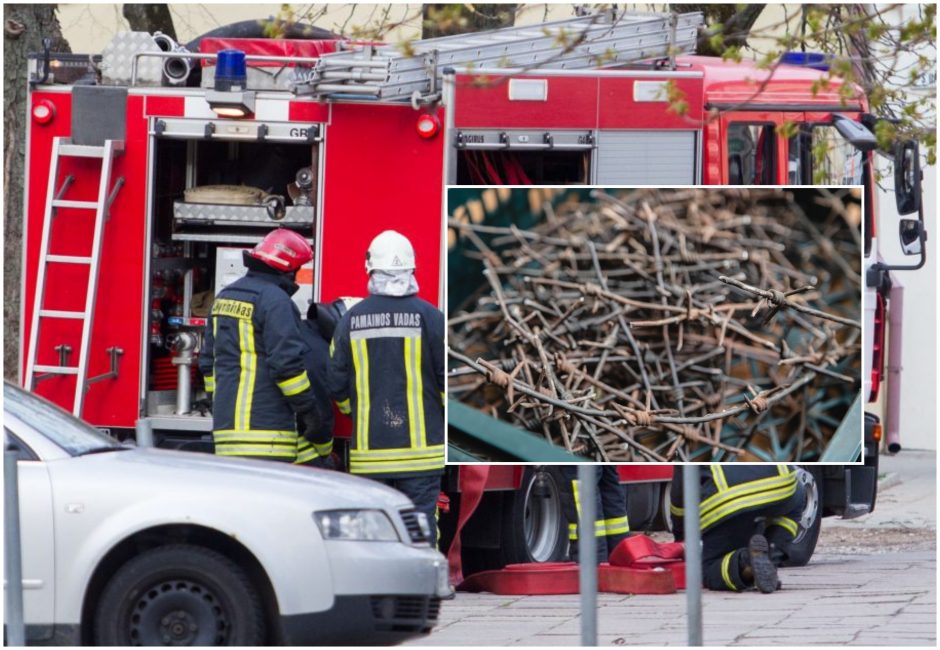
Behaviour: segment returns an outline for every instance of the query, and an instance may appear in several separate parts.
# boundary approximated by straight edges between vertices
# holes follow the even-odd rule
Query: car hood
[[[230,496],[242,491],[256,492],[266,490],[299,498],[316,508],[379,508],[398,509],[412,506],[410,502],[402,493],[374,481],[332,471],[278,462],[216,456],[202,453],[137,448],[89,455],[55,462],[66,463],[88,480],[95,476],[112,485],[123,485],[130,491],[134,485],[157,485],[165,496],[174,492],[190,497],[201,488],[224,489]]]

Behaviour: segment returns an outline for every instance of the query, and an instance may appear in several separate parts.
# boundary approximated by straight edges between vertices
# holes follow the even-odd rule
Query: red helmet
[[[295,271],[314,258],[310,245],[300,234],[284,228],[280,228],[271,232],[247,254],[252,257],[279,271],[288,272]]]

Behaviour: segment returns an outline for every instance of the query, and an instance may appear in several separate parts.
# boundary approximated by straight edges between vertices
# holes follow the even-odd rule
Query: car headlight
[[[387,541],[401,541],[391,521],[383,511],[377,510],[335,510],[314,512],[313,516],[325,540]]]

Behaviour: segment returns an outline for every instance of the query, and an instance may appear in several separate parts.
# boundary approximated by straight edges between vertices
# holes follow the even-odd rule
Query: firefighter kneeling
[[[294,281],[297,270],[312,259],[311,247],[301,235],[285,229],[270,232],[252,251],[245,251],[243,258],[248,274],[222,289],[213,303],[206,327],[204,348],[199,359],[199,366],[205,378],[207,391],[213,396],[213,436],[216,454],[258,458],[293,463],[298,461],[298,450],[312,446],[312,455],[328,457],[332,450],[331,432],[321,430],[323,421],[304,361],[307,348],[302,337],[299,310],[290,297],[299,288]],[[297,423],[299,419],[305,444],[298,438]]]
[[[331,393],[343,412],[352,413],[354,430],[351,441],[349,469],[351,473],[371,477],[403,492],[429,520],[432,546],[436,540],[435,511],[444,464],[444,315],[429,303],[417,297],[418,287],[414,276],[415,256],[409,240],[395,231],[385,231],[377,236],[370,245],[366,258],[369,297],[349,308],[337,325],[332,344],[328,380]]]
[[[753,587],[764,593],[770,593],[780,588],[776,567],[786,558],[786,550],[798,535],[800,518],[805,504],[805,491],[797,479],[797,470],[787,465],[727,466],[713,464],[700,468],[700,522],[702,538],[703,584],[709,589],[739,591]],[[672,480],[670,512],[677,541],[682,539],[683,522],[681,466],[676,466]]]

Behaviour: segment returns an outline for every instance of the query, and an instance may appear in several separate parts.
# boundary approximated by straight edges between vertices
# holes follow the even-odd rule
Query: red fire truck
[[[446,184],[798,184],[819,181],[866,184],[867,237],[873,235],[872,165],[874,120],[861,97],[843,93],[838,79],[821,85],[822,71],[783,64],[770,71],[745,64],[674,53],[693,49],[700,14],[589,16],[544,25],[414,42],[405,47],[338,40],[317,41],[202,38],[198,53],[182,51],[160,34],[120,33],[101,55],[39,53],[31,59],[24,226],[21,367],[24,385],[122,438],[150,430],[159,444],[189,448],[211,445],[211,418],[197,407],[203,388],[193,362],[210,297],[239,272],[238,253],[276,226],[294,228],[310,239],[316,253],[298,302],[326,301],[367,292],[362,262],[369,240],[388,227],[406,234],[416,246],[421,296],[443,304],[444,188]],[[493,470],[481,512],[511,527],[479,526],[479,547],[485,550],[512,534],[518,553],[537,559],[556,558],[562,528],[550,506],[552,470],[518,466]],[[864,466],[826,467],[825,510],[857,515],[873,505],[877,444],[869,433]],[[625,477],[642,485],[630,507],[649,511],[635,520],[654,520],[669,468],[625,469]],[[916,142],[899,147],[899,204],[919,207]],[[822,138],[833,144],[822,169],[811,151]],[[573,34],[583,34],[574,48],[559,48]],[[460,477],[453,473],[450,487],[459,494]],[[913,239],[924,240],[922,217]]]

